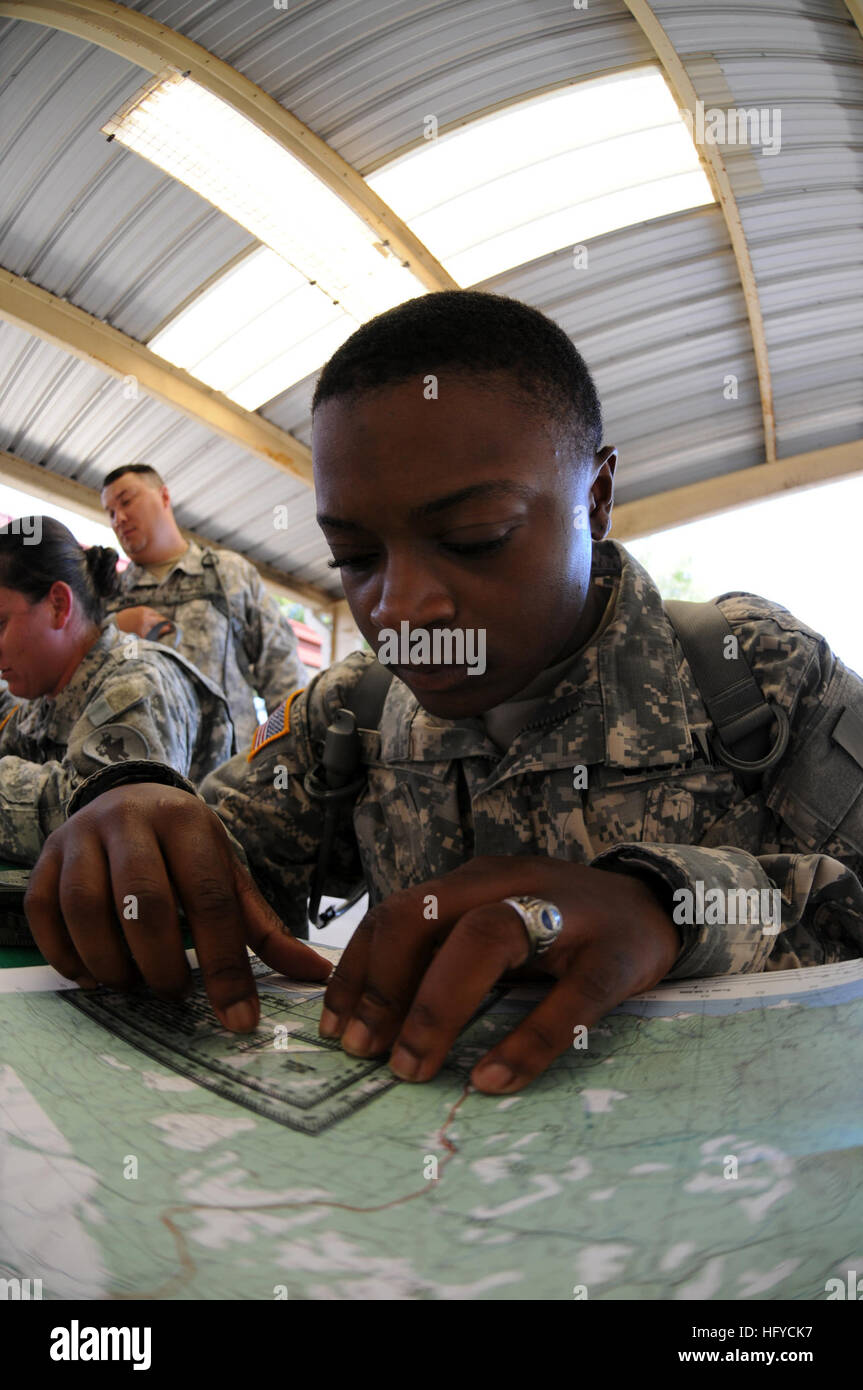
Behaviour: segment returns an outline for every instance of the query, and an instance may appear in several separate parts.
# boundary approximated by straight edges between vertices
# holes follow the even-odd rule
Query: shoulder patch
[[[295,691],[270,714],[266,722],[260,725],[255,733],[247,759],[249,763],[259,751],[266,745],[290,731],[290,708],[293,701],[306,687]]]
[[[87,707],[85,713],[91,723],[98,727],[114,718],[117,713],[107,698],[103,695],[98,695]]]
[[[120,722],[97,729],[86,736],[82,745],[82,751],[93,760],[104,765],[110,765],[122,762],[149,758],[150,750],[146,739],[138,729]]]
[[[839,718],[832,731],[832,740],[837,743],[863,768],[863,721],[855,713],[852,707],[848,706],[843,709]]]
[[[150,692],[149,681],[143,689],[140,675],[133,685],[128,680],[124,680],[113,688],[109,686],[107,693],[100,693],[83,709],[83,715],[97,728],[109,722],[145,700]]]

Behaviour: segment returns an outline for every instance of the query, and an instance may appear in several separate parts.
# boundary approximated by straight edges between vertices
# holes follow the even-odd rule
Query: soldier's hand
[[[121,610],[112,615],[114,622],[121,631],[134,634],[144,639],[158,624],[173,621],[151,607],[138,605]]]
[[[654,890],[639,878],[547,857],[478,857],[449,874],[390,896],[366,915],[351,940],[327,986],[321,1023],[322,1036],[341,1037],[343,1049],[355,1056],[375,1056],[392,1047],[391,1069],[404,1080],[427,1081],[437,1073],[457,1036],[496,981],[526,964],[529,942],[520,916],[503,898],[528,894],[555,903],[563,916],[563,929],[554,944],[521,978],[548,979],[551,988],[536,1008],[472,1068],[471,1081],[479,1090],[493,1094],[517,1092],[571,1045],[577,1025],[591,1026],[623,1000],[653,986],[668,973],[682,948],[678,931]]]
[[[189,987],[190,973],[183,947],[176,898],[181,902],[195,945],[209,1000],[226,1028],[246,1033],[258,1025],[259,1003],[246,949],[246,942],[271,967],[294,978],[323,982],[330,975],[330,963],[287,932],[237,858],[220,820],[206,805],[188,792],[149,783],[109,790],[79,811],[47,838],[25,894],[25,913],[40,952],[58,972],[88,988],[100,983],[122,991],[145,982],[163,999],[181,999]]]

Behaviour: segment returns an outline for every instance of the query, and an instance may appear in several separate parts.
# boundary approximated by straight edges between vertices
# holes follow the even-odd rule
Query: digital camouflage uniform
[[[268,593],[255,567],[233,551],[201,546],[193,542],[161,582],[141,566],[131,563],[120,576],[123,593],[107,602],[106,611],[113,613],[135,605],[149,606],[174,621],[178,632],[160,640],[176,649],[225,692],[239,747],[249,743],[258,723],[252,696],[256,689],[269,710],[306,682],[307,673],[298,656],[295,634],[286,616]]]
[[[578,654],[546,703],[543,715],[524,728],[504,755],[489,740],[481,717],[449,721],[430,715],[397,677],[389,689],[378,731],[361,735],[370,778],[340,839],[325,891],[343,895],[364,872],[372,900],[453,870],[473,855],[547,855],[609,870],[655,874],[670,891],[702,881],[708,888],[782,890],[781,933],[765,934],[760,924],[680,926],[684,946],[669,978],[816,965],[863,955],[863,682],[833,655],[824,639],[777,604],[747,593],[726,594],[719,603],[764,694],[785,708],[792,728],[788,748],[759,791],[746,795],[730,770],[705,756],[710,721],[654,582],[622,545],[612,540],[594,544],[594,582],[611,593],[606,627]],[[309,690],[292,699],[281,736],[276,712],[254,757],[242,752],[204,781],[202,793],[241,843],[258,884],[291,929],[305,931],[305,900],[319,841],[322,813],[303,788],[303,773],[316,761],[327,726],[372,657],[359,651],[325,671]],[[830,738],[843,708],[858,734],[854,756]],[[574,788],[574,766],[587,769],[586,787]]]
[[[0,858],[35,864],[46,835],[65,821],[66,804],[76,787],[101,767],[145,758],[166,764],[197,782],[231,754],[234,744],[226,703],[219,690],[178,654],[122,633],[107,620],[97,641],[86,654],[69,683],[56,698],[18,699],[5,689],[0,696]]]

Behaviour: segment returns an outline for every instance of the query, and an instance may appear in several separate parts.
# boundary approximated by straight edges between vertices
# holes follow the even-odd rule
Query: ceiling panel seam
[[[765,455],[768,464],[776,461],[776,427],[767,343],[756,278],[737,203],[721,152],[716,145],[707,143],[699,153],[715,195],[724,215],[736,261],[750,325],[761,405]],[[694,114],[697,100],[696,90],[685,64],[647,0],[623,0],[655,50],[680,108]],[[709,55],[689,55],[695,59]]]

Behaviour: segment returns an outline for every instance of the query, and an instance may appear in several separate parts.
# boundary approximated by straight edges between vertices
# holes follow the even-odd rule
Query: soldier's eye
[[[466,543],[440,541],[441,548],[451,553],[466,556],[490,555],[501,549],[508,541],[516,528],[512,529],[502,535],[488,540]],[[351,570],[359,572],[373,565],[377,557],[373,555],[355,555],[339,559],[332,559],[327,562],[328,567]]]
[[[375,558],[374,556],[351,556],[341,559],[332,559],[326,562],[329,568],[343,568],[360,570],[372,564]]]
[[[487,541],[467,543],[442,542],[444,549],[456,554],[470,556],[491,554],[501,549],[507,542],[512,534],[511,530],[499,537]]]

